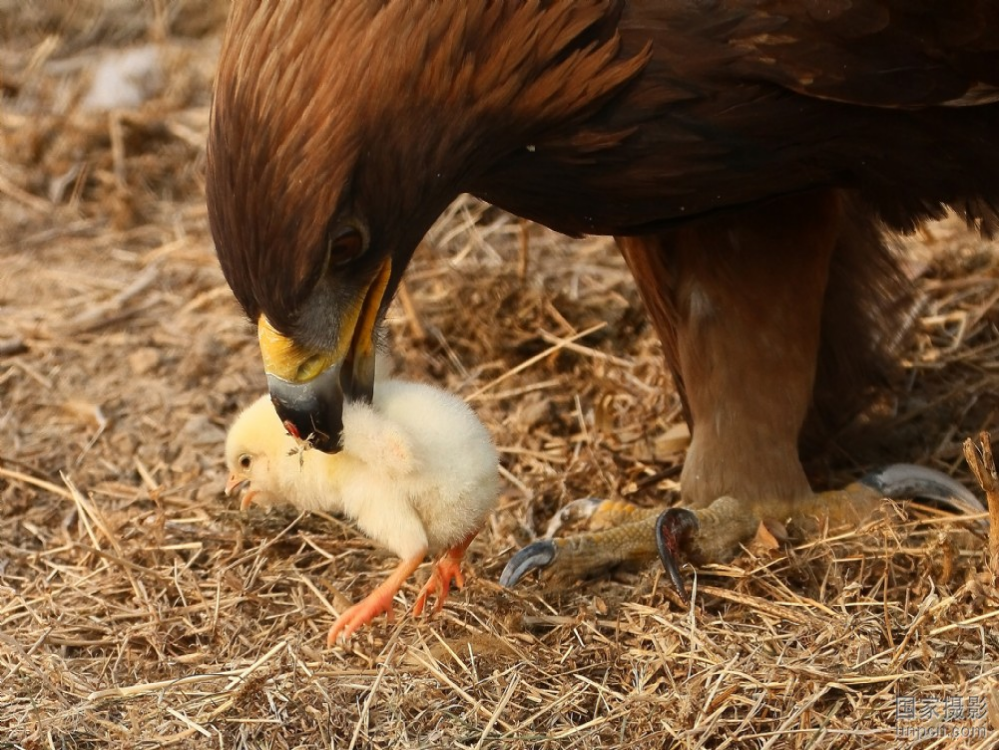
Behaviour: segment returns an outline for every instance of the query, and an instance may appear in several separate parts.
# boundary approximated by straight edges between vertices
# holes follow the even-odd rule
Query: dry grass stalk
[[[744,554],[730,564],[698,571],[694,606],[678,608],[653,567],[551,593],[530,582],[511,592],[494,583],[512,550],[544,532],[549,519],[571,499],[599,494],[653,506],[670,498],[684,453],[680,408],[623,262],[606,239],[568,240],[466,198],[451,207],[413,259],[407,282],[410,304],[391,310],[385,336],[400,376],[435,381],[469,398],[497,438],[508,488],[495,515],[471,549],[469,583],[434,621],[379,622],[345,650],[323,647],[334,609],[372,587],[394,562],[336,519],[257,510],[242,516],[223,497],[222,439],[234,413],[264,390],[255,340],[218,270],[207,228],[201,176],[211,77],[225,2],[212,0],[37,0],[0,13],[0,195],[0,342],[19,342],[0,349],[0,748],[206,747],[534,748],[881,747],[896,744],[895,698],[988,695],[999,677],[999,598],[976,574],[984,545],[975,525],[913,506],[902,520]],[[950,220],[907,242],[905,251],[926,298],[903,358],[908,377],[861,429],[841,437],[842,450],[810,468],[817,486],[838,486],[887,460],[911,460],[972,478],[962,463],[963,437],[995,428],[999,411],[999,249]],[[81,110],[95,65],[108,53],[152,43],[165,61],[162,85],[145,103],[114,116]],[[397,612],[413,602],[418,579],[400,594]]]
[[[999,582],[999,480],[993,455],[989,433],[981,432],[977,446],[970,437],[964,441],[964,452],[966,460],[979,485],[985,493],[989,515],[989,568],[992,574],[994,585]]]

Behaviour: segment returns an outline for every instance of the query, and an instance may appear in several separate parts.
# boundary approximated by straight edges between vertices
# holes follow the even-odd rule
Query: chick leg
[[[428,598],[432,593],[436,595],[436,600],[432,612],[436,613],[440,611],[449,593],[452,582],[460,589],[464,586],[464,577],[460,566],[468,547],[478,533],[478,529],[469,535],[461,542],[448,550],[436,562],[431,575],[421,591],[415,603],[413,610],[414,615],[418,616],[423,613]]]
[[[364,599],[351,607],[341,614],[330,630],[327,641],[328,646],[333,646],[341,635],[345,641],[357,630],[364,625],[370,623],[378,614],[385,613],[391,622],[394,618],[392,606],[394,596],[405,582],[421,564],[426,554],[426,550],[421,550],[418,554],[400,563],[390,576]]]

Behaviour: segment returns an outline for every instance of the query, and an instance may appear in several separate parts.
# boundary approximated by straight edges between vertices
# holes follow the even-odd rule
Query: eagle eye
[[[329,266],[334,267],[345,265],[359,258],[367,248],[367,241],[366,234],[358,223],[343,223],[334,228],[328,235],[328,260]]]

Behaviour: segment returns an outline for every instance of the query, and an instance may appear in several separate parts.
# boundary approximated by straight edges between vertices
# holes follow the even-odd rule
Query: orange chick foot
[[[448,550],[436,563],[431,576],[421,591],[414,606],[413,613],[418,616],[422,614],[425,608],[428,597],[432,593],[436,594],[436,601],[432,612],[436,613],[440,611],[450,591],[452,581],[460,590],[464,585],[464,578],[461,568],[461,563],[467,549],[477,534],[477,530],[470,534],[461,542]]]
[[[460,589],[464,586],[464,577],[460,567],[461,558],[454,558],[449,555],[445,556],[438,560],[430,577],[422,589],[415,603],[413,611],[414,615],[418,616],[422,614],[425,608],[428,597],[432,594],[436,594],[436,600],[432,612],[435,614],[441,610],[446,599],[449,594],[452,582]]]
[[[390,622],[394,620],[393,599],[405,581],[421,563],[426,552],[422,549],[416,556],[401,563],[386,580],[364,599],[343,612],[331,628],[327,640],[327,646],[333,646],[341,636],[346,640],[361,627],[369,623],[381,613],[385,613]]]
[[[344,612],[340,616],[331,628],[327,640],[327,646],[333,646],[341,635],[345,641],[360,628],[369,623],[380,614],[385,613],[389,622],[394,621],[393,600],[395,591],[383,591],[378,588],[362,601],[353,605]]]

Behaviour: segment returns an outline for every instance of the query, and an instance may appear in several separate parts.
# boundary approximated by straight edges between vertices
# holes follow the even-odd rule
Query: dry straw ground
[[[977,727],[984,739],[921,741],[929,747],[996,744],[999,600],[983,565],[984,535],[971,524],[923,509],[817,542],[747,552],[729,566],[699,571],[697,597],[688,611],[671,600],[655,567],[552,592],[533,581],[507,592],[495,583],[512,550],[533,538],[562,504],[581,495],[625,497],[645,506],[666,501],[675,487],[684,441],[677,404],[623,264],[605,239],[569,241],[468,200],[455,204],[418,253],[387,330],[397,370],[406,376],[440,382],[471,400],[496,437],[506,482],[500,509],[471,549],[469,585],[432,622],[380,621],[343,650],[323,647],[335,609],[369,589],[394,563],[337,519],[253,510],[244,516],[223,496],[222,436],[234,413],[264,388],[255,343],[219,272],[206,226],[202,173],[210,84],[225,7],[209,0],[0,0],[0,748],[216,747],[221,748],[408,747],[577,748],[910,746],[897,737],[896,697],[939,709],[956,696],[964,710],[991,696],[989,715],[969,721],[920,715],[918,727]],[[928,228],[906,246],[925,299],[903,352],[905,378],[880,411],[878,429],[845,436],[814,473],[824,487],[844,483],[888,459],[923,462],[971,482],[959,450],[964,437],[996,427],[999,407],[999,248],[949,221]],[[141,82],[142,102],[109,112],[86,108],[95,72],[109,54],[150,44],[160,67]],[[405,587],[397,611],[411,604],[418,582]]]

